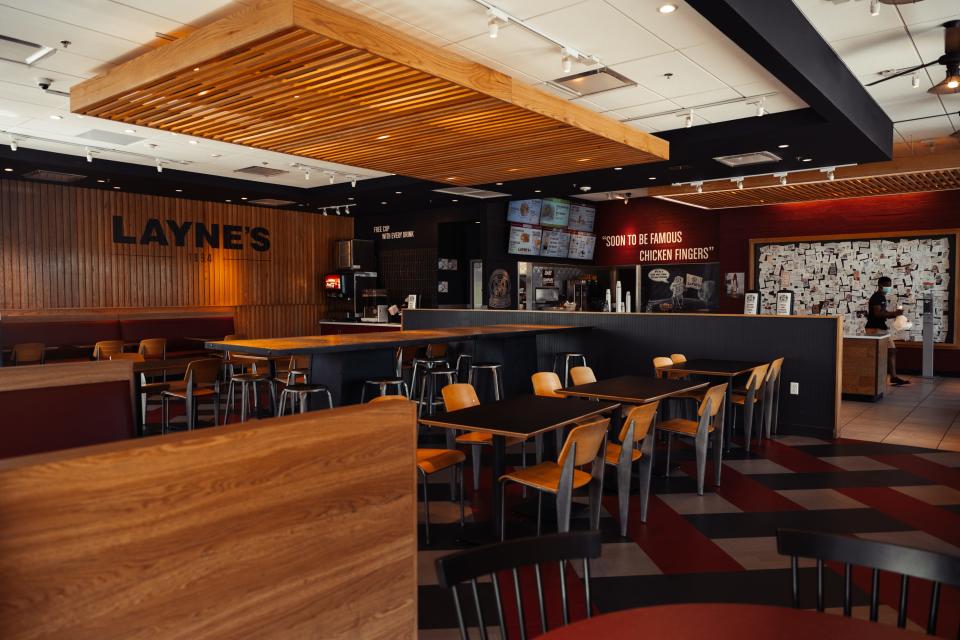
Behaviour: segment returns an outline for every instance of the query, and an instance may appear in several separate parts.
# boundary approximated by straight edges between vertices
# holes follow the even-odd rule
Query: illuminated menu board
[[[569,212],[569,217],[568,228],[573,231],[593,232],[596,214],[596,208],[577,204],[571,204]]]
[[[596,242],[596,235],[577,232],[571,232],[570,237],[568,253],[568,257],[574,259],[593,260]]]
[[[567,258],[569,249],[570,239],[570,233],[565,230],[557,229],[545,229],[543,232],[540,256],[559,258]]]
[[[508,246],[508,252],[512,254],[536,256],[540,254],[542,235],[542,230],[539,228],[528,226],[511,225]]]
[[[514,223],[536,225],[540,223],[542,202],[543,203],[542,199],[530,199],[509,202],[508,209],[507,220]]]
[[[566,228],[568,224],[570,209],[570,203],[566,200],[555,198],[548,198],[543,200],[543,202],[540,213],[540,226]]]

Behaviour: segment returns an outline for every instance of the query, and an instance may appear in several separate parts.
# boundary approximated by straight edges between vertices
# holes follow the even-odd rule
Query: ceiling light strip
[[[27,140],[31,140],[56,145],[64,145],[80,149],[87,161],[91,162],[93,153],[101,152],[114,153],[127,156],[140,158],[148,161],[152,164],[159,162],[167,164],[192,165],[191,161],[160,157],[155,154],[145,154],[113,148],[95,146],[88,143],[79,143],[68,141],[52,139],[34,135],[12,132],[8,130],[0,129],[0,133],[8,135],[15,144],[11,144],[11,150],[16,151],[14,147]]]

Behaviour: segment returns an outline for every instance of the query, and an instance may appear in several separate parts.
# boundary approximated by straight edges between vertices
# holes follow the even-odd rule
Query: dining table
[[[499,540],[500,530],[501,497],[498,488],[499,478],[506,472],[506,438],[515,438],[526,440],[566,427],[590,418],[608,415],[619,424],[621,404],[604,401],[599,402],[576,398],[567,399],[527,395],[518,395],[503,400],[479,405],[437,415],[421,417],[420,422],[425,425],[458,431],[488,433],[492,435],[492,452],[491,495],[492,507],[490,535],[481,535],[480,541]]]
[[[680,640],[708,638],[712,640],[744,640],[761,639],[794,640],[828,639],[833,640],[906,640],[927,637],[916,632],[854,618],[814,611],[767,605],[712,603],[690,603],[633,608],[586,618],[548,632],[538,637],[544,640],[583,640],[587,638],[601,638],[605,640],[635,640],[639,638],[668,638]]]

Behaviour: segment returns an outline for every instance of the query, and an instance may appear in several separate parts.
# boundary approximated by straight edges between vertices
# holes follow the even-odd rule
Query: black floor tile
[[[916,485],[933,484],[929,480],[920,478],[902,470],[874,470],[870,471],[850,471],[803,473],[752,474],[750,478],[773,490],[863,487],[882,487]]]
[[[775,536],[777,528],[807,529],[839,533],[876,532],[885,531],[905,531],[913,528],[901,522],[871,509],[835,509],[837,510],[801,511],[786,511],[759,513],[723,513],[685,516],[686,520],[709,538],[729,538]]]

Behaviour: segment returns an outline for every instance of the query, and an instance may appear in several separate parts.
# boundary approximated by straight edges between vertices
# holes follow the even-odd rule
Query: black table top
[[[673,380],[649,377],[631,376],[622,376],[558,390],[561,394],[572,396],[603,399],[631,404],[644,404],[663,399],[668,397],[708,386],[708,382],[701,382],[686,380]]]
[[[421,418],[421,422],[426,425],[483,432],[512,437],[527,438],[562,427],[582,419],[606,413],[619,407],[618,403],[593,401],[577,398],[567,399],[522,395],[505,400],[476,406],[432,417]]]
[[[767,363],[763,362],[710,359],[699,359],[695,358],[681,364],[675,364],[670,367],[670,371],[682,371],[692,374],[712,376],[723,376],[730,377],[746,373],[757,367]]]

